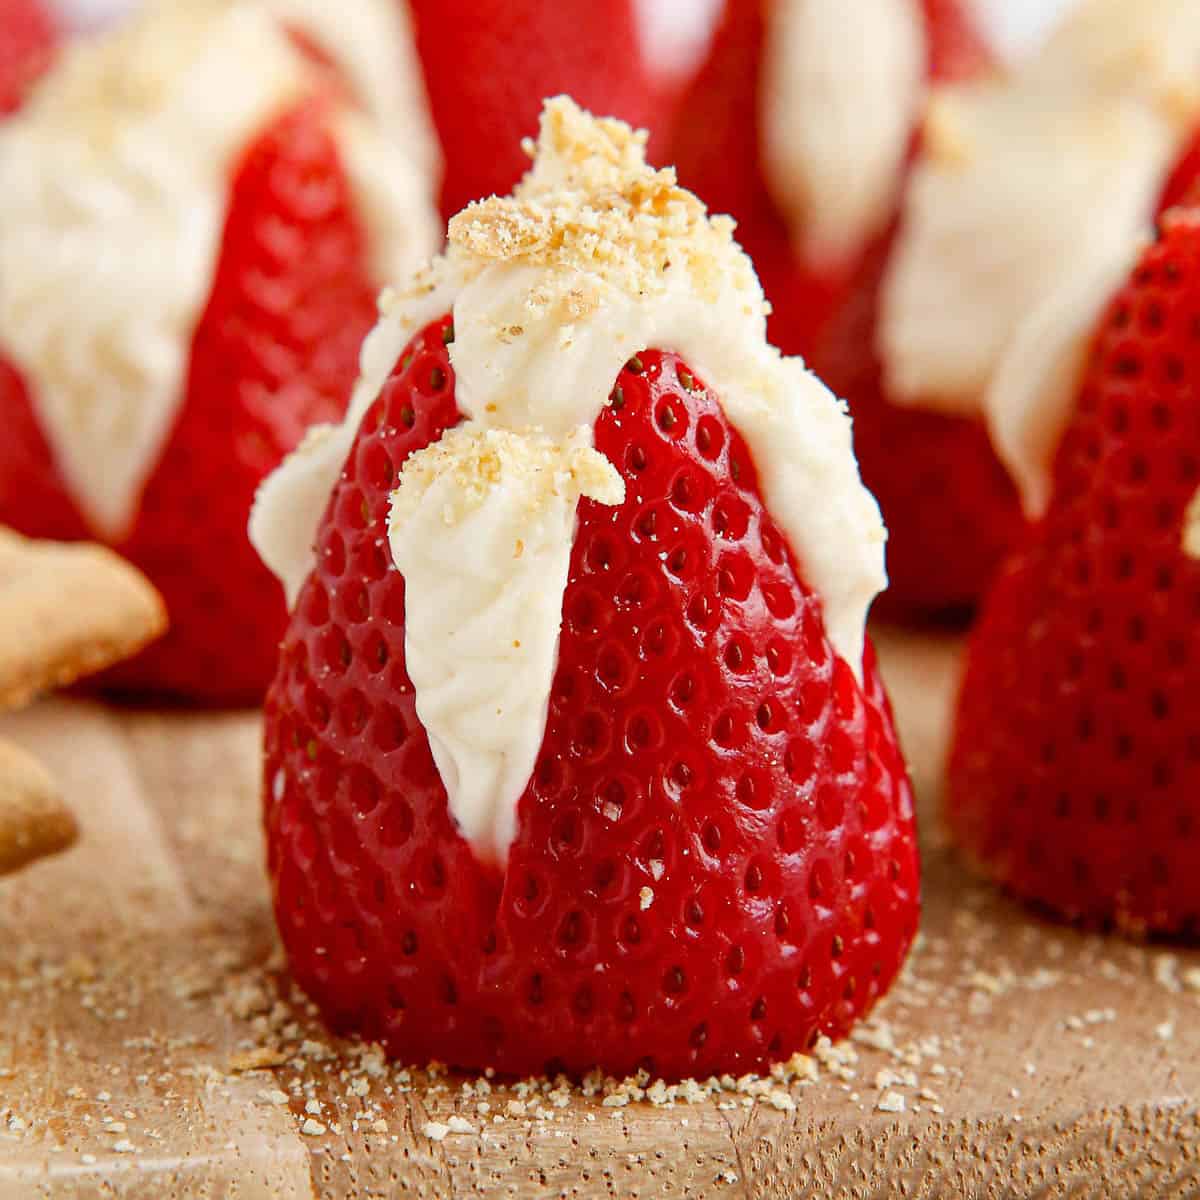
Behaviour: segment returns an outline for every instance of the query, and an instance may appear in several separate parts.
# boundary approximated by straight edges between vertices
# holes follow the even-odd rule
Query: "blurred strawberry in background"
[[[140,567],[163,593],[172,622],[168,636],[108,677],[109,684],[219,703],[257,701],[269,679],[286,615],[282,595],[249,546],[245,525],[256,486],[315,422],[340,416],[356,377],[360,343],[376,319],[376,294],[387,281],[405,275],[439,243],[432,142],[414,66],[406,88],[403,53],[411,44],[389,0],[355,0],[354,16],[284,0],[274,5],[157,5],[117,30],[70,43],[0,133],[0,354],[0,520],[31,536],[102,539]]]
[[[538,0],[355,0],[334,7],[305,0],[257,0],[215,5],[174,1],[142,6],[81,5],[73,15],[88,31],[117,27],[74,42],[9,139],[10,162],[0,259],[8,287],[0,311],[0,411],[11,429],[0,454],[0,518],[33,535],[105,539],[144,569],[166,596],[172,619],[171,634],[108,682],[214,702],[255,701],[267,683],[283,622],[282,595],[249,551],[244,526],[257,483],[316,421],[336,418],[347,401],[377,292],[437,246],[436,198],[453,211],[477,196],[510,189],[527,165],[520,138],[535,131],[543,95],[567,90],[599,111],[664,128],[673,90],[650,71],[643,56],[633,0],[599,0],[579,7]],[[276,88],[236,50],[238,30],[254,19],[276,31],[263,57],[288,63]],[[139,192],[130,154],[147,164],[153,186]],[[23,81],[45,57],[46,31],[38,55],[23,53]],[[37,26],[30,15],[10,24],[29,43]]]
[[[928,85],[975,77],[992,67],[991,55],[964,2],[952,0],[727,0],[711,51],[684,104],[673,149],[682,180],[717,210],[732,212],[775,308],[771,336],[786,350],[804,355],[835,392],[849,400],[856,419],[856,448],[864,479],[880,500],[890,530],[889,569],[892,584],[880,604],[904,615],[969,602],[1019,525],[1015,492],[990,450],[982,425],[892,408],[884,393],[875,346],[877,295],[896,229],[905,180],[918,146]],[[963,496],[951,502],[950,472],[964,480]]]
[[[57,30],[50,12],[39,0],[0,0],[0,115],[11,113],[19,106],[27,89],[49,65],[57,40]]]
[[[529,165],[520,140],[535,134],[543,99],[564,92],[590,111],[619,117],[638,127],[662,129],[670,92],[658,82],[641,44],[635,0],[590,0],[585,4],[563,3],[559,0],[409,0],[432,114],[446,162],[441,195],[443,213],[447,218],[473,199],[510,190]]]

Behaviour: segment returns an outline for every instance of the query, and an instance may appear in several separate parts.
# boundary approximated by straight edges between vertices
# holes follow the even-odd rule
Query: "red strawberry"
[[[855,420],[855,449],[864,481],[877,497],[889,528],[888,589],[880,598],[876,611],[896,617],[950,615],[971,607],[987,585],[1005,554],[1015,545],[1025,524],[1012,480],[994,452],[983,421],[895,405],[887,397],[880,358],[876,349],[879,294],[895,231],[873,245],[843,301],[810,352],[809,364],[835,393],[848,401]]]
[[[535,134],[543,99],[566,92],[585,107],[619,116],[635,124],[655,128],[665,116],[665,98],[659,94],[641,47],[634,0],[593,0],[581,5],[549,0],[408,0],[431,108],[446,162],[441,205],[447,218],[476,198],[508,192],[529,166],[520,141]]]
[[[0,115],[15,111],[19,106],[28,87],[49,65],[57,39],[55,26],[40,0],[0,0]]]
[[[713,211],[731,213],[738,221],[738,238],[751,256],[775,310],[771,325],[771,339],[787,352],[808,356],[825,321],[837,308],[854,275],[855,260],[836,268],[808,266],[793,244],[791,234],[766,184],[760,150],[762,137],[761,98],[766,17],[774,0],[726,0],[709,56],[680,107],[680,120],[671,145],[682,182],[701,196]],[[929,79],[948,83],[980,73],[991,63],[990,53],[960,0],[913,0],[922,8],[926,25]]]
[[[889,396],[877,347],[880,292],[898,231],[895,227],[869,250],[838,306],[808,350],[810,364],[834,392],[846,399],[855,418],[855,447],[864,481],[877,497],[889,528],[889,588],[876,611],[899,617],[926,617],[971,608],[985,591],[1006,554],[1019,543],[1025,524],[1015,489],[993,451],[983,421],[894,403]],[[1160,213],[1184,198],[1200,170],[1200,137],[1183,150],[1161,194]]]
[[[1200,934],[1200,740],[1196,699],[1200,675],[1200,563],[1184,550],[1185,513],[1200,487],[1200,339],[1200,213],[1177,209],[1109,309],[1097,332],[1071,420],[1057,448],[1050,507],[1005,568],[988,600],[971,645],[950,770],[949,824],[964,850],[982,869],[1018,894],[1069,918],[1112,923],[1136,932]]]
[[[678,1076],[749,1070],[846,1030],[890,984],[916,931],[918,882],[911,793],[871,648],[866,653],[864,689],[826,640],[820,602],[801,580],[788,546],[764,508],[751,455],[719,404],[676,355],[650,350],[629,362],[595,426],[595,445],[624,476],[626,499],[616,507],[580,502],[547,726],[505,868],[483,864],[454,824],[405,665],[405,578],[390,566],[388,500],[403,462],[458,422],[448,316],[416,335],[362,425],[316,536],[317,564],[298,596],[266,710],[265,820],[277,915],[295,974],[336,1027],[381,1040],[398,1056],[518,1073],[594,1067]]]
[[[299,440],[309,423],[340,416],[356,374],[359,343],[375,319],[374,289],[367,275],[365,242],[327,118],[326,100],[313,99],[281,118],[246,149],[236,172],[213,289],[193,339],[186,398],[162,457],[146,486],[134,527],[114,547],[145,571],[162,593],[172,618],[169,635],[109,677],[118,686],[166,691],[212,702],[254,702],[274,671],[275,649],[287,616],[277,586],[248,544],[245,521],[257,484]],[[0,521],[32,536],[83,537],[87,527],[62,483],[17,372],[0,363],[0,409],[7,431],[0,443]]]
[[[1182,203],[1195,203],[1197,186],[1200,179],[1200,129],[1197,129],[1190,143],[1180,156],[1163,191],[1160,201],[1160,214]]]

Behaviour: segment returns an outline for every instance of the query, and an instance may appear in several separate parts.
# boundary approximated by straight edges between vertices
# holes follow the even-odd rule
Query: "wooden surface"
[[[53,769],[80,816],[84,838],[69,854],[0,884],[0,1200],[19,1197],[604,1196],[1189,1196],[1200,1192],[1200,954],[1079,934],[1042,923],[966,875],[936,833],[936,777],[956,659],[948,643],[886,637],[884,652],[924,808],[926,913],[921,940],[904,978],[848,1052],[821,1067],[819,1078],[761,1100],[736,1092],[671,1106],[608,1106],[578,1093],[526,1103],[511,1089],[463,1096],[462,1080],[409,1078],[356,1047],[329,1042],[279,969],[260,864],[257,788],[257,721],[252,715],[138,714],[62,699],[0,721],[0,734],[31,750]],[[421,1130],[453,1113],[472,1127],[436,1141]]]

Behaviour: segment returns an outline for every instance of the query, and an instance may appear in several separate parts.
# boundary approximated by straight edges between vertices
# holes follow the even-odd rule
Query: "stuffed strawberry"
[[[1006,77],[934,89],[896,233],[874,248],[846,298],[814,342],[810,364],[851,404],[863,476],[878,495],[890,528],[891,609],[921,614],[972,603],[1023,530],[1017,497],[987,444],[982,418],[1025,359],[1025,345],[1064,313],[1090,324],[1128,266],[1128,248],[1178,192],[1200,129],[1200,95],[1192,85],[1200,66],[1200,12],[1191,0],[1161,0],[1133,8],[1120,0],[1085,0],[1039,52]]]
[[[708,61],[686,101],[674,148],[684,182],[695,188],[714,209],[733,213],[773,305],[772,336],[785,349],[802,354],[836,393],[848,399],[855,419],[857,452],[867,485],[878,491],[890,532],[888,607],[895,611],[949,607],[973,596],[984,571],[1009,544],[1019,520],[1011,485],[991,454],[982,428],[935,414],[891,410],[882,396],[875,346],[877,292],[894,236],[897,210],[923,115],[927,83],[944,84],[980,75],[990,64],[989,51],[960,0],[729,0]],[[947,477],[947,461],[957,464],[957,488],[974,492],[964,503],[942,504],[941,497],[956,493]]]
[[[915,133],[921,121],[927,82],[955,81],[981,73],[990,63],[990,54],[961,0],[725,0],[710,54],[682,104],[673,146],[682,180],[716,210],[730,213],[739,221],[739,236],[754,258],[773,308],[772,335],[786,348],[807,355],[828,316],[836,310],[870,248],[892,226]]]
[[[355,43],[339,41],[323,66],[289,31],[319,47],[325,23],[290,15],[287,30],[260,5],[162,5],[124,30],[67,48],[20,113],[0,130],[0,396],[0,520],[32,536],[103,539],[147,573],[168,602],[172,632],[108,682],[218,702],[254,702],[269,681],[286,613],[277,589],[245,538],[245,522],[256,486],[313,423],[342,415],[354,381],[361,339],[374,321],[377,289],[430,251],[437,241],[432,175],[395,138],[408,119],[399,107],[381,111],[396,86],[356,89],[372,99],[365,109],[349,101]]]
[[[889,987],[916,929],[918,885],[911,792],[863,620],[882,579],[883,527],[856,471],[845,412],[813,376],[766,345],[763,293],[727,222],[644,162],[644,136],[558,100],[547,105],[534,166],[512,196],[471,206],[451,222],[449,251],[390,304],[363,352],[365,371],[344,424],[318,430],[259,491],[252,537],[288,588],[293,614],[266,709],[265,814],[276,911],[294,971],[334,1026],[384,1041],[396,1056],[513,1072],[646,1069],[669,1077],[753,1069],[847,1028]]]
[[[1030,358],[1026,393],[1008,395],[1014,408],[1001,423],[1009,456],[1022,458],[1028,502],[1044,514],[1005,568],[987,602],[971,645],[950,770],[949,822],[962,847],[981,868],[1017,893],[1071,919],[1114,923],[1130,932],[1197,935],[1200,930],[1200,711],[1200,410],[1200,346],[1195,331],[1200,302],[1200,210],[1176,209],[1164,219],[1162,236],[1143,256],[1092,336],[1083,338],[1084,367],[1073,368],[1079,352],[1066,337]]]

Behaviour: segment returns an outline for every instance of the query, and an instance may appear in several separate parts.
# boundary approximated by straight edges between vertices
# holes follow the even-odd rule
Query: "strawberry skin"
[[[391,565],[387,536],[389,496],[404,460],[458,422],[448,316],[417,334],[364,422],[316,537],[317,565],[298,597],[266,708],[265,820],[277,918],[294,972],[334,1026],[383,1041],[395,1056],[515,1073],[647,1070],[668,1077],[750,1070],[808,1046],[819,1033],[842,1034],[890,985],[916,930],[919,879],[911,793],[871,649],[867,649],[864,690],[826,641],[818,599],[801,583],[785,541],[764,510],[750,454],[712,396],[676,356],[649,350],[628,364],[595,428],[595,443],[625,478],[626,500],[616,508],[581,501],[545,735],[505,869],[481,863],[456,829],[405,670],[404,579]]]
[[[1200,740],[1196,700],[1200,679],[1200,564],[1182,551],[1184,513],[1200,485],[1200,345],[1195,332],[1200,302],[1200,218],[1178,209],[1110,308],[1097,333],[1075,413],[1058,448],[1050,509],[1006,567],[988,601],[971,645],[950,770],[949,825],[971,860],[1014,892],[1070,919],[1116,924],[1127,931],[1200,935]]]
[[[558,0],[409,0],[432,115],[442,146],[446,169],[440,202],[447,219],[475,199],[508,192],[530,166],[520,142],[536,133],[539,113],[545,98],[567,92],[585,108],[623,118],[637,127],[655,129],[664,123],[667,102],[642,54],[634,0],[590,0],[585,4],[565,4]]]
[[[27,89],[49,65],[57,42],[57,32],[54,24],[40,0],[0,0],[0,116],[11,113],[19,107]]]
[[[144,571],[164,595],[172,623],[168,636],[102,679],[109,686],[174,694],[210,703],[255,703],[274,673],[276,648],[287,618],[279,587],[250,547],[245,522],[258,483],[297,444],[310,423],[340,417],[357,373],[358,348],[376,318],[373,287],[366,273],[366,245],[332,135],[324,124],[324,100],[313,99],[280,118],[248,147],[236,172],[213,289],[193,338],[185,401],[161,459],[146,486],[134,527],[114,548]],[[0,442],[0,520],[29,535],[74,538],[88,533],[36,425],[25,387],[15,371],[0,363],[0,412],[12,433]]]

